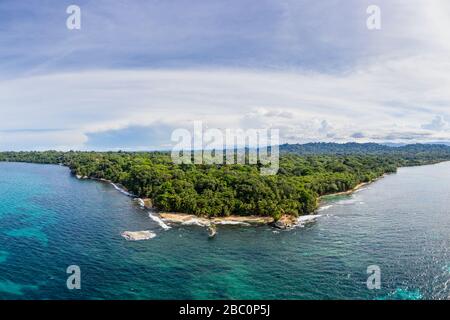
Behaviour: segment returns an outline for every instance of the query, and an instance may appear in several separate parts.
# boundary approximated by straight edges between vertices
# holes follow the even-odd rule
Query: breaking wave
[[[153,215],[150,211],[149,213],[149,217],[154,221],[159,224],[159,226],[163,228],[164,230],[168,230],[172,228],[166,224],[162,219],[155,215]]]
[[[126,189],[121,188],[114,183],[111,182],[111,184],[115,189],[124,194],[131,197],[134,197],[134,195],[125,190]]]

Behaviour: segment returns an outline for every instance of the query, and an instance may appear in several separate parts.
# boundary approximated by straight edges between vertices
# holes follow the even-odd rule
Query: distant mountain
[[[286,144],[280,145],[280,153],[292,153],[300,155],[314,155],[327,154],[329,155],[334,154],[338,155],[357,154],[366,154],[376,155],[391,154],[430,153],[436,154],[437,153],[441,153],[450,154],[450,146],[439,144],[414,144],[395,146],[391,146],[373,143],[347,143],[343,144],[335,143],[309,143],[305,144]]]

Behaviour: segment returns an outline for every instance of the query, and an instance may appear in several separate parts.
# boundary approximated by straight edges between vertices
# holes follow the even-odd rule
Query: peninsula
[[[261,176],[258,170],[261,164],[251,165],[173,165],[169,152],[63,152],[57,151],[35,152],[0,152],[0,161],[26,162],[64,165],[69,167],[73,174],[81,178],[89,178],[109,181],[139,198],[146,199],[146,204],[163,213],[163,218],[179,220],[188,219],[188,215],[211,219],[222,217],[248,217],[242,221],[230,218],[228,223],[246,223],[249,219],[261,223],[260,217],[267,217],[264,221],[281,221],[313,213],[317,208],[319,198],[324,195],[349,191],[363,183],[368,183],[388,173],[395,173],[398,167],[430,164],[450,160],[450,147],[443,145],[424,145],[420,144],[392,147],[372,143],[362,144],[311,143],[303,145],[280,145],[280,168],[277,174],[272,176]],[[185,214],[177,217],[173,213]]]

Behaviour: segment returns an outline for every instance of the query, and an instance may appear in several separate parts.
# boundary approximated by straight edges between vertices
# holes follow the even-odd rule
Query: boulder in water
[[[137,198],[136,200],[138,204],[142,207],[147,209],[151,209],[153,206],[152,200],[149,198]]]
[[[215,225],[213,224],[211,224],[208,228],[208,234],[209,238],[213,238],[215,237],[217,233],[217,229]]]
[[[294,227],[297,223],[297,218],[291,215],[283,215],[280,219],[273,223],[273,226],[279,229],[286,229]]]
[[[147,230],[143,231],[126,231],[121,234],[126,240],[133,241],[146,240],[154,238],[157,235],[152,232]]]

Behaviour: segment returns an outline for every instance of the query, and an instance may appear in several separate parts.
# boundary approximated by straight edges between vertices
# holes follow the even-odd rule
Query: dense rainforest
[[[309,214],[316,209],[319,196],[351,189],[360,183],[372,181],[386,173],[394,173],[398,167],[428,164],[450,160],[450,147],[442,145],[423,145],[419,144],[394,147],[375,144],[358,144],[312,143],[303,145],[280,145],[280,168],[277,174],[272,176],[260,176],[259,165],[201,165],[173,164],[169,152],[62,152],[56,151],[34,152],[0,152],[0,161],[9,161],[67,165],[75,175],[85,177],[109,180],[122,185],[130,192],[142,198],[150,198],[154,206],[161,211],[190,213],[205,216],[254,215],[273,216],[276,220],[284,214],[297,215]]]

